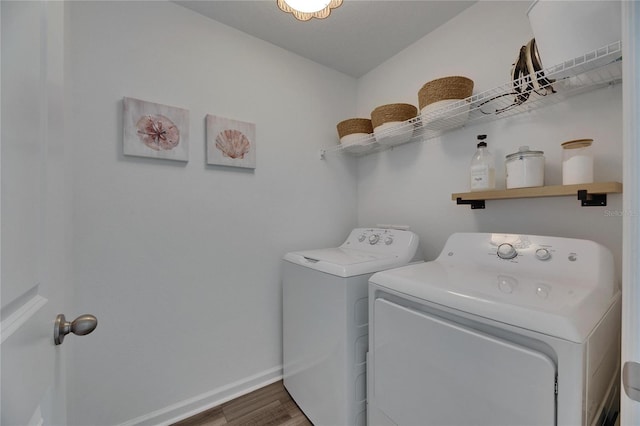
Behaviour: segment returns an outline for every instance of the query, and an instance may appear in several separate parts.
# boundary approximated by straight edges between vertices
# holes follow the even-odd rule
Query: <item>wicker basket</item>
[[[451,76],[437,79],[424,84],[418,93],[419,106],[421,110],[428,105],[439,101],[455,99],[464,99],[472,95],[474,83],[471,79],[460,76]]]
[[[374,129],[383,124],[389,122],[403,122],[412,118],[416,117],[418,112],[416,107],[413,105],[402,103],[383,105],[376,108],[371,112],[371,120]]]
[[[373,131],[372,122],[370,119],[360,118],[352,118],[343,121],[337,124],[337,129],[340,140],[345,136],[352,134],[371,134]]]

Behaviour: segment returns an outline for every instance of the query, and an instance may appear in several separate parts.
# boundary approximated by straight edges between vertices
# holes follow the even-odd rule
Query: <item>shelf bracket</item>
[[[485,209],[485,200],[463,200],[462,198],[458,197],[455,202],[459,205],[470,205],[471,209]]]
[[[607,194],[589,194],[587,190],[577,190],[577,197],[581,202],[581,206],[585,207],[590,206],[607,206]]]

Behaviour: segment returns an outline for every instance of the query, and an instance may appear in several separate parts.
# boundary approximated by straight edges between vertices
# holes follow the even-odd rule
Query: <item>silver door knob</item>
[[[71,322],[68,322],[63,314],[59,314],[56,318],[54,329],[54,339],[55,345],[59,345],[63,343],[65,336],[70,333],[73,333],[80,336],[90,334],[97,326],[97,319],[95,316],[88,314],[82,315]]]
[[[624,363],[622,375],[623,389],[624,387],[625,392],[629,398],[636,401],[640,401],[640,364],[635,362],[629,361]]]

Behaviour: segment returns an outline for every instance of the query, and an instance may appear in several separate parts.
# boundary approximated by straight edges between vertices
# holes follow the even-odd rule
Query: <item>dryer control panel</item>
[[[450,237],[439,257],[438,261],[460,268],[479,271],[494,270],[502,276],[533,277],[537,280],[554,282],[577,283],[582,287],[600,287],[604,285],[613,285],[610,277],[614,276],[612,254],[607,248],[592,241],[557,237],[516,234],[484,233],[456,233]],[[503,288],[505,282],[499,280]]]
[[[437,260],[378,273],[372,277],[371,283],[403,294],[461,311],[557,337],[574,342],[584,342],[598,322],[620,296],[619,284],[616,278],[612,253],[605,247],[593,241],[556,237],[516,234],[486,233],[455,233],[449,237]]]

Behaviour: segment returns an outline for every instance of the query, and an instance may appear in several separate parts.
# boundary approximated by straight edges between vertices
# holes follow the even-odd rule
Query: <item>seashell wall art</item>
[[[123,151],[125,155],[156,158],[181,161],[188,161],[189,117],[189,111],[185,109],[163,105],[132,98],[124,97],[123,140]]]
[[[256,131],[255,124],[211,115],[206,115],[207,149],[207,164],[229,166],[256,169]]]

